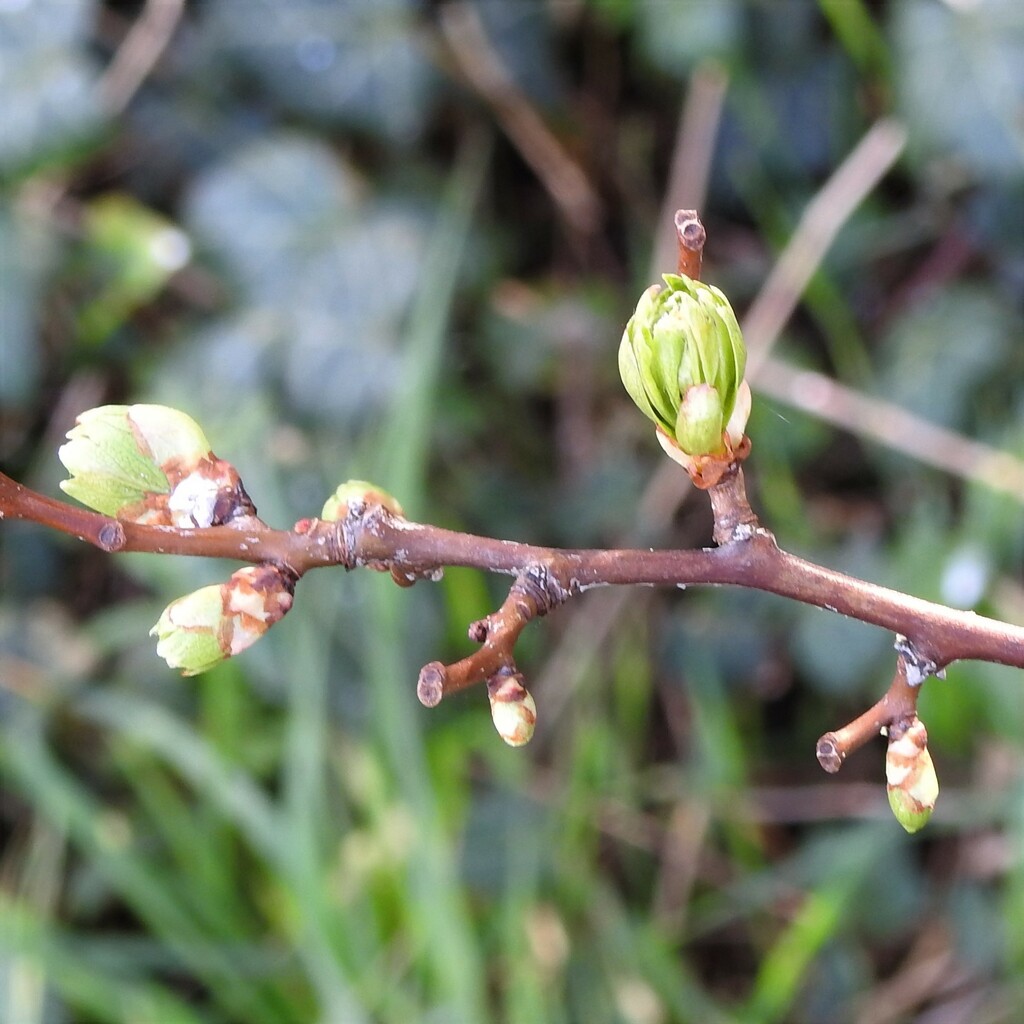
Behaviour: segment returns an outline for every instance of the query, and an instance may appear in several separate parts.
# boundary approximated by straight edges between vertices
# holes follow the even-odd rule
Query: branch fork
[[[514,657],[514,646],[526,625],[535,618],[542,617],[580,591],[578,585],[561,571],[549,565],[535,563],[526,567],[515,579],[505,600],[498,610],[470,625],[468,631],[469,638],[482,646],[477,651],[456,663],[447,666],[439,662],[431,662],[421,670],[417,685],[417,695],[423,706],[434,707],[447,695],[481,682],[500,681],[505,676],[518,673]]]

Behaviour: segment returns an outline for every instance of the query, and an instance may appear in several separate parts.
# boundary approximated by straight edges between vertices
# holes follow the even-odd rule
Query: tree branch
[[[226,525],[192,528],[152,526],[106,516],[38,494],[0,473],[0,518],[30,521],[79,538],[107,552],[131,551],[230,559],[277,568],[276,579],[288,580],[288,605],[262,615],[247,590],[242,606],[263,632],[290,607],[293,584],[311,569],[333,566],[388,571],[401,586],[439,577],[446,566],[459,566],[512,575],[516,578],[499,610],[469,626],[469,636],[481,647],[453,666],[431,661],[420,673],[416,692],[424,705],[433,706],[448,694],[485,681],[499,731],[512,744],[524,743],[532,731],[535,709],[514,662],[514,646],[526,624],[588,589],[616,585],[733,585],[776,594],[890,630],[896,635],[897,667],[889,691],[861,717],[819,739],[816,756],[828,772],[838,771],[847,755],[884,729],[902,729],[915,719],[920,684],[956,660],[974,659],[1024,668],[1024,629],[969,612],[951,609],[834,571],[781,550],[771,532],[762,526],[747,499],[741,462],[750,450],[745,436],[739,446],[722,457],[712,483],[704,480],[714,516],[714,548],[683,550],[627,549],[558,549],[463,533],[406,520],[397,502],[366,484],[337,497],[337,520],[302,519],[290,530],[274,530],[257,517],[229,464],[225,485],[233,498],[246,497]],[[705,231],[694,211],[679,211],[676,216],[680,272],[698,276]],[[167,638],[180,626],[174,615],[198,618],[210,614],[197,593],[165,610]],[[252,582],[243,571],[224,594],[233,600]],[[229,603],[214,609],[218,620],[235,608]]]
[[[382,568],[401,578],[430,578],[449,565],[518,576],[534,567],[543,567],[569,595],[606,585],[734,585],[776,594],[887,629],[906,638],[920,658],[938,671],[955,660],[975,659],[1024,668],[1024,629],[969,612],[952,609],[840,573],[780,550],[772,534],[753,520],[742,486],[742,470],[734,475],[711,490],[717,533],[725,538],[720,547],[684,550],[626,549],[558,549],[452,531],[394,516],[378,505],[355,503],[346,518],[336,523],[303,519],[294,530],[274,530],[254,519],[233,525],[194,529],[145,526],[116,520],[37,494],[0,473],[0,518],[31,520],[74,536],[108,552],[147,552],[168,555],[189,555],[282,565],[300,577],[314,568],[333,566]]]

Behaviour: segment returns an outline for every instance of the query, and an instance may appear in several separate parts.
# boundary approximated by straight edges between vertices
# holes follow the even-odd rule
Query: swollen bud
[[[916,716],[907,727],[890,727],[889,742],[886,758],[887,793],[891,809],[898,822],[910,833],[920,830],[929,820],[937,800],[939,789],[937,777],[927,745],[927,732],[922,722]]]
[[[276,566],[263,564],[237,570],[225,584],[207,586],[178,599],[167,606],[150,634],[158,637],[157,652],[171,667],[180,669],[183,675],[190,676],[205,672],[219,662],[248,648],[287,613],[293,602],[294,578]]]
[[[215,456],[201,428],[189,416],[177,410],[158,405],[103,406],[82,412],[57,455],[72,476],[59,484],[64,491],[92,509],[126,522],[183,528],[215,526],[255,511],[233,466]]]
[[[750,409],[750,391],[745,381],[746,349],[736,317],[727,299],[718,289],[682,275],[664,275],[665,288],[653,286],[643,294],[625,330],[619,348],[619,371],[624,385],[638,408],[656,424],[661,444],[674,459],[691,470],[703,459],[729,460],[741,443]]]
[[[493,723],[498,733],[506,744],[515,747],[524,745],[533,737],[536,721],[536,706],[532,696],[522,683],[522,676],[517,673],[499,673],[487,681],[487,689]]]
[[[346,518],[350,510],[356,506],[379,505],[395,516],[403,517],[404,513],[400,504],[392,495],[371,483],[359,480],[349,480],[340,484],[324,505],[320,518],[328,522],[338,521]]]

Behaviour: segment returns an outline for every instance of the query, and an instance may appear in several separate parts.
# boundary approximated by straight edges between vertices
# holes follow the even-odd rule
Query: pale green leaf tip
[[[691,456],[715,454],[722,451],[724,419],[721,399],[716,389],[709,385],[705,384],[689,388],[680,404],[675,429],[675,438],[682,451]]]
[[[902,790],[894,788],[888,791],[888,800],[894,816],[901,826],[909,833],[916,833],[926,825],[932,816],[933,808],[929,807],[921,807]]]
[[[365,505],[370,504],[380,505],[393,515],[403,518],[404,512],[401,505],[396,498],[382,488],[370,482],[352,479],[341,483],[324,504],[320,517],[323,521],[332,522],[344,519],[348,514],[351,506],[355,504]]]
[[[180,670],[186,676],[196,675],[206,671],[228,656],[220,642],[220,629],[223,619],[223,590],[219,584],[199,589],[176,600],[165,608],[149,635],[158,637],[157,653],[172,668]]]

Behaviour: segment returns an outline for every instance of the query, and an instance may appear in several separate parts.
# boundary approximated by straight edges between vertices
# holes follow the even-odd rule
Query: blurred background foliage
[[[698,204],[710,232],[704,273],[745,311],[816,193],[877,118],[892,116],[908,131],[901,160],[846,222],[777,343],[775,366],[814,369],[886,404],[844,431],[754,382],[750,485],[783,546],[915,594],[1023,623],[1024,141],[1024,8],[1014,0],[483,0],[460,6],[405,0],[0,0],[0,466],[26,484],[57,494],[56,447],[80,410],[107,402],[162,401],[195,415],[275,526],[315,513],[338,481],[357,475],[391,488],[414,519],[547,544],[697,546],[710,537],[706,503],[656,471],[661,453],[616,381],[615,346],[640,289],[673,265],[670,210]],[[755,592],[590,593],[529,631],[519,652],[540,706],[535,742],[512,752],[495,737],[481,691],[424,711],[413,695],[419,665],[467,653],[466,624],[495,607],[508,583],[463,570],[405,592],[369,573],[323,572],[301,582],[295,611],[250,653],[194,681],[166,671],[146,634],[169,599],[228,574],[228,566],[145,556],[109,558],[24,523],[0,531],[0,1021],[201,1024],[821,1022],[1011,1022],[1024,1000],[1024,679],[1014,671],[964,663],[928,686],[921,703],[943,789],[933,823],[910,839],[887,814],[880,740],[826,779],[813,759],[815,737],[860,712],[889,682],[890,636]],[[932,445],[929,466],[873,432],[894,406],[1009,454],[994,488],[975,482],[952,446]]]

